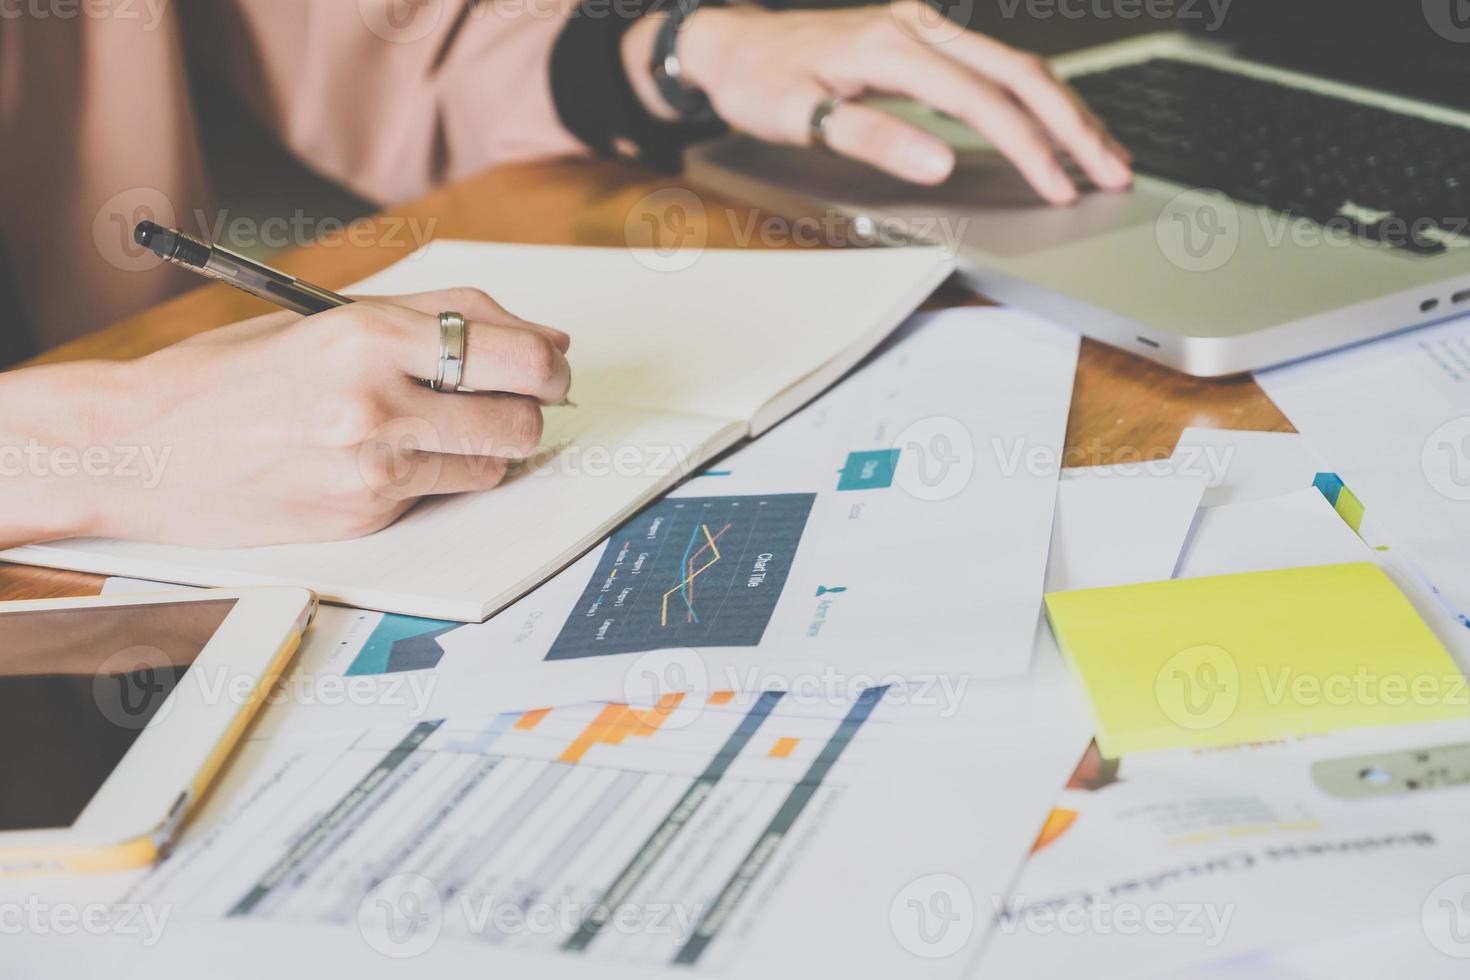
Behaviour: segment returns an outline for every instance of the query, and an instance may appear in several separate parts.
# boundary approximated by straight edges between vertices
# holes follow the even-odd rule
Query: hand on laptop
[[[1046,200],[1063,205],[1075,199],[1078,191],[1056,157],[1058,148],[1073,158],[1098,186],[1115,190],[1131,183],[1130,157],[1067,85],[1055,77],[1042,59],[954,25],[920,0],[896,0],[888,4],[839,11],[771,12],[747,7],[698,9],[684,25],[677,46],[686,80],[706,92],[720,116],[735,128],[771,142],[808,144],[812,112],[824,99],[882,93],[910,97],[970,124],[1007,156]],[[948,177],[955,164],[954,152],[942,140],[877,109],[845,101],[832,112],[826,130],[829,148],[919,184],[938,184]],[[641,94],[653,83],[634,77]],[[657,28],[653,23],[632,29],[646,34]]]
[[[0,546],[63,537],[96,535],[205,546],[240,546],[338,539],[370,533],[391,523],[421,497],[494,487],[503,479],[509,460],[527,457],[540,446],[544,405],[561,403],[570,385],[566,334],[518,319],[477,290],[452,290],[357,303],[303,319],[292,313],[274,314],[211,331],[135,361],[70,363],[19,370],[0,377],[0,445],[36,446],[30,466],[0,482]],[[438,394],[414,380],[435,375],[439,351],[438,312],[459,311],[469,320],[464,385],[482,393]]]

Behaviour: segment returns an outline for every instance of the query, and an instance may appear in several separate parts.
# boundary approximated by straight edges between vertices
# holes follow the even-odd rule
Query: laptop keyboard
[[[1470,130],[1175,59],[1159,58],[1068,79],[1135,157],[1135,170],[1199,188],[1216,189],[1240,201],[1342,228],[1417,255],[1439,254],[1455,236],[1470,237]]]

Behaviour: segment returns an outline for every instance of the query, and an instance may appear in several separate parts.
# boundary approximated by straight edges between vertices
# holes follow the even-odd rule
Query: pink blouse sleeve
[[[191,41],[286,145],[311,166],[375,202],[394,203],[419,195],[439,182],[460,178],[492,164],[586,151],[560,123],[553,104],[548,71],[550,52],[576,0],[195,0],[185,14]]]

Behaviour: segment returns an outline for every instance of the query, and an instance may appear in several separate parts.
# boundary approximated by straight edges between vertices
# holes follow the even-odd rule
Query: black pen
[[[167,261],[206,277],[226,283],[247,293],[303,315],[310,315],[350,304],[353,300],[271,268],[219,246],[207,244],[179,231],[166,228],[149,221],[142,221],[135,227],[134,236],[136,242]]]

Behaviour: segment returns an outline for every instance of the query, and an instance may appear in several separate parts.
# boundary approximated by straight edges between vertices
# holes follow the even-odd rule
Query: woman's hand
[[[685,80],[706,92],[720,116],[736,129],[768,141],[803,145],[810,142],[809,123],[817,105],[831,96],[852,100],[871,93],[909,97],[971,125],[1009,158],[1045,200],[1063,205],[1076,199],[1077,190],[1056,157],[1058,148],[1072,158],[1100,188],[1119,189],[1131,183],[1130,157],[1067,85],[1056,78],[1042,59],[954,25],[920,0],[896,0],[888,4],[839,11],[771,12],[749,7],[699,9],[685,22],[677,44]],[[954,152],[943,140],[877,109],[848,100],[830,115],[825,136],[828,147],[914,183],[933,185],[945,181],[955,166]],[[655,17],[628,32],[624,60],[642,100],[655,111],[668,115],[648,72]]]
[[[370,533],[392,522],[420,497],[492,488],[502,480],[509,461],[527,457],[540,445],[543,405],[562,402],[570,384],[566,334],[516,318],[478,290],[455,290],[360,303],[304,318],[278,313],[206,333],[133,362],[56,365],[0,374],[0,463],[7,444],[31,446],[30,459],[0,484],[0,544],[67,536],[95,535],[204,546],[243,546],[345,538]],[[437,374],[440,311],[461,311],[468,323],[463,385],[480,393],[438,394],[415,380]],[[57,449],[69,447],[68,462],[92,453],[93,467],[57,466]]]

